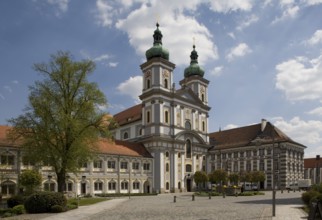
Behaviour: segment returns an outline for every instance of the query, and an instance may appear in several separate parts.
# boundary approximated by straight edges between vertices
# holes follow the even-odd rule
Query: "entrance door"
[[[86,194],[86,183],[81,183],[81,194]]]
[[[186,182],[187,192],[191,192],[191,179],[187,179]]]

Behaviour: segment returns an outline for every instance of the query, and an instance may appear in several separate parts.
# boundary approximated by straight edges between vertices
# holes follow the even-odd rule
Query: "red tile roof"
[[[115,155],[131,156],[136,157],[150,157],[152,158],[151,154],[147,151],[143,144],[127,142],[125,141],[117,141],[113,142],[106,139],[100,139],[98,143],[98,147],[99,153],[103,153]],[[14,146],[11,141],[7,139],[7,132],[12,128],[8,126],[1,126],[0,124],[0,145],[7,146]]]
[[[130,142],[123,141],[117,140],[113,141],[105,139],[104,139],[100,141],[98,146],[99,150],[100,153],[104,153],[114,155],[134,156],[135,157],[148,157],[152,158],[152,156],[146,149],[143,144]]]
[[[247,146],[251,144],[251,142],[257,139],[263,143],[272,143],[272,134],[274,134],[274,141],[278,142],[282,142],[286,141],[290,142],[304,146],[294,141],[281,131],[269,122],[267,122],[265,128],[263,132],[261,130],[261,123],[227,130],[210,133],[209,135],[211,142],[214,146],[215,149],[225,149],[239,147]]]
[[[138,104],[138,105],[131,107],[121,112],[114,115],[114,118],[116,122],[120,125],[124,125],[132,122],[137,121],[142,119],[142,104]]]
[[[316,158],[305,158],[304,161],[304,168],[316,168],[319,163],[319,167],[322,167],[322,158],[319,159],[321,160],[316,160]]]

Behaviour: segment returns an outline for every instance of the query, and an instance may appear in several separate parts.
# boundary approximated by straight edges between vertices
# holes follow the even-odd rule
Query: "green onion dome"
[[[184,73],[184,77],[186,78],[194,75],[198,75],[202,77],[204,76],[204,70],[199,66],[198,61],[198,55],[196,50],[195,49],[195,45],[193,45],[193,51],[191,53],[190,57],[191,59],[190,66],[185,69]]]
[[[162,46],[162,36],[163,36],[160,30],[159,29],[159,25],[158,23],[156,24],[157,28],[154,32],[154,34],[153,36],[154,40],[153,47],[152,47],[148,50],[147,50],[145,55],[146,55],[147,60],[149,60],[155,57],[161,57],[167,60],[169,60],[169,53],[167,49],[163,47]]]

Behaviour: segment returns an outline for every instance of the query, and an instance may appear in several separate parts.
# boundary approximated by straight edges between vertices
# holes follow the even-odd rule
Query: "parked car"
[[[243,190],[246,191],[253,191],[251,190],[256,191],[258,190],[258,188],[257,184],[248,182],[246,182],[242,184]]]
[[[296,183],[292,183],[287,186],[286,187],[287,190],[298,190],[299,188],[298,184]]]

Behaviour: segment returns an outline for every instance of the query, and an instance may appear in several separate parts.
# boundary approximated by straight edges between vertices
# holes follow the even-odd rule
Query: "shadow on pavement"
[[[299,205],[303,205],[303,203],[301,199],[299,198],[277,198],[276,200],[276,204],[279,205],[288,205],[292,204]],[[264,199],[262,200],[243,201],[237,201],[234,203],[249,204],[272,204],[272,199]]]

